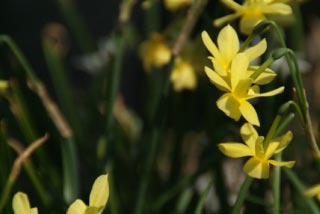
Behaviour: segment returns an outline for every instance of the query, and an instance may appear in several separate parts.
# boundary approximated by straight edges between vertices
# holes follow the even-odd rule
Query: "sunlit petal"
[[[242,16],[242,18],[240,20],[240,31],[245,34],[250,34],[255,26],[256,25],[266,17],[263,16],[259,17],[255,16],[251,16],[245,15],[246,16]]]
[[[19,192],[14,195],[12,203],[13,210],[15,214],[29,214],[33,209],[32,213],[33,212],[37,214],[37,208],[35,208],[31,209],[29,201],[27,194],[26,194],[22,192]]]
[[[86,210],[87,206],[82,200],[77,199],[77,200],[70,205],[67,211],[67,214],[84,214]]]
[[[234,13],[236,14],[232,14],[224,16],[220,18],[214,20],[213,24],[215,25],[213,26],[219,27],[225,24],[226,23],[230,22],[237,18],[241,16],[241,13]]]
[[[277,75],[274,71],[268,68],[258,76],[254,81],[254,83],[260,85],[264,85],[270,83]],[[260,67],[258,66],[249,66],[248,73],[248,77],[253,73]]]
[[[272,141],[276,141],[279,142],[278,148],[276,149],[275,153],[279,153],[280,152],[286,148],[290,142],[292,140],[293,136],[291,131],[286,132],[284,135],[283,135],[278,138],[277,138]]]
[[[238,36],[235,30],[229,25],[228,25],[222,29],[219,34],[217,40],[219,50],[225,62],[230,63],[233,58],[237,53],[239,49],[239,41]]]
[[[206,74],[209,78],[212,83],[220,90],[225,91],[227,92],[231,90],[230,87],[222,77],[221,77],[215,72],[211,69],[209,67],[205,66],[205,70],[204,68]]]
[[[221,2],[230,8],[236,11],[242,10],[242,6],[235,2],[236,1],[230,0],[221,0]]]
[[[207,32],[205,31],[203,31],[201,35],[202,39],[202,40],[204,44],[208,50],[212,55],[213,56],[218,59],[221,60],[221,55],[219,51],[214,43],[211,39]]]
[[[272,3],[274,4],[266,5],[266,6],[261,8],[263,12],[263,13],[268,14],[277,14],[288,15],[292,13],[292,10],[290,6],[282,3]]]
[[[244,79],[240,79],[237,84],[235,88],[233,88],[233,93],[236,95],[234,96],[241,97],[245,97],[248,92],[249,89],[252,83],[252,79],[250,78],[246,78]]]
[[[227,116],[237,121],[240,119],[241,115],[239,108],[239,103],[234,97],[232,94],[228,93],[229,94],[225,94],[218,99],[217,104],[218,108],[224,112]]]
[[[239,107],[239,109],[244,118],[250,123],[257,126],[260,126],[260,124],[256,110],[254,108],[249,102],[245,101],[241,101]]]
[[[269,176],[269,164],[266,162],[262,162],[255,158],[256,157],[251,157],[246,163],[244,167],[244,171],[250,176],[254,178],[263,179],[268,178]]]
[[[253,126],[253,125],[249,123],[245,123],[241,128],[240,130],[241,136],[243,140],[254,153],[255,151],[255,147],[256,141],[258,137],[258,133],[257,132]]]
[[[265,152],[265,158],[268,159],[272,157],[275,153],[275,152],[279,145],[279,142],[275,141],[274,142],[273,140],[269,142]]]
[[[320,194],[320,184],[316,185],[308,189],[304,192],[304,195],[308,197],[312,197],[316,195]]]
[[[257,45],[256,43],[256,45],[249,48],[244,52],[247,56],[250,62],[254,60],[263,54],[266,50],[267,46],[266,39],[261,40]]]
[[[280,87],[271,91],[263,93],[251,95],[246,98],[249,99],[257,97],[265,97],[272,96],[282,93],[284,91],[284,87],[282,87],[284,86]]]
[[[275,166],[284,166],[290,168],[291,168],[295,165],[295,161],[287,161],[285,162],[283,161],[269,160],[269,163]]]
[[[231,66],[231,88],[234,89],[235,89],[237,85],[241,78],[243,78],[246,76],[245,73],[246,72],[249,65],[249,61],[247,57],[244,53],[239,53],[233,58]]]
[[[90,206],[97,207],[105,206],[108,200],[109,196],[109,192],[108,175],[106,174],[104,175],[102,175],[97,178],[94,183],[90,194],[89,203]]]
[[[228,75],[227,70],[226,72],[226,68],[222,67],[223,63],[223,62],[218,61],[216,58],[212,58],[214,59],[211,59],[213,64],[213,66],[215,70],[220,76],[224,76],[224,77]]]
[[[227,156],[235,158],[248,156],[252,156],[254,155],[248,146],[245,145],[241,143],[237,143],[230,142],[226,143],[222,143],[218,144],[218,146],[219,150]]]

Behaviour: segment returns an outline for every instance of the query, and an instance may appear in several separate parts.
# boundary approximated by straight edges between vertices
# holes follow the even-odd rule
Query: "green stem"
[[[280,166],[274,166],[274,170],[272,185],[274,201],[273,206],[273,214],[279,214],[280,212],[280,183],[281,173]],[[281,159],[282,153],[279,153],[275,155],[275,160],[280,161],[281,161]]]
[[[294,113],[290,113],[280,124],[277,129],[275,133],[274,132],[274,136],[278,136],[282,133],[283,133],[284,130],[293,119],[294,119],[295,115]]]
[[[283,168],[283,169],[289,179],[296,189],[300,194],[300,195],[304,196],[305,188],[305,187],[303,183],[291,169],[284,167]],[[311,198],[309,198],[303,197],[307,203],[314,214],[320,214],[320,210],[316,202]]]
[[[208,184],[199,201],[197,205],[195,213],[198,214],[199,214],[203,213],[203,209],[207,198],[209,192],[213,184],[213,179],[211,179],[211,180]]]
[[[274,61],[275,60],[271,57],[267,59],[255,72],[251,74],[250,78],[252,78],[254,80],[259,77],[259,75],[265,71]]]
[[[278,114],[275,118],[265,138],[264,143],[264,149],[268,148],[269,143],[273,137],[275,133],[282,118],[282,116]]]
[[[244,201],[246,197],[250,186],[253,180],[253,178],[249,176],[247,176],[240,189],[239,193],[232,211],[232,214],[239,214],[242,207]]]
[[[238,52],[240,53],[245,51],[245,50],[249,45],[257,34],[253,33],[251,33],[243,43],[240,48]]]

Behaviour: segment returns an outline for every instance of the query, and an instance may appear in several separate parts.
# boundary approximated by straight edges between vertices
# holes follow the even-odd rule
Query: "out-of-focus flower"
[[[0,93],[3,92],[5,92],[9,87],[9,82],[5,80],[0,80]]]
[[[175,11],[179,9],[190,5],[191,3],[192,5],[192,0],[164,0],[164,4],[167,10],[168,9],[170,11]]]
[[[177,58],[174,65],[173,69],[171,73],[170,80],[173,84],[173,86],[174,90],[178,92],[184,89],[188,89],[190,90],[194,89],[197,85],[197,79],[195,71],[193,67],[189,62],[185,61],[180,58]]]
[[[316,196],[317,200],[319,200],[320,202],[320,184],[318,184],[308,189],[304,192],[304,195],[307,197],[312,197]]]
[[[224,112],[228,117],[232,118],[237,121],[240,119],[241,115],[249,122],[254,125],[260,126],[260,124],[257,113],[254,108],[248,100],[258,97],[263,97],[272,96],[283,92],[284,87],[279,88],[265,93],[259,93],[259,86],[253,85],[253,81],[247,74],[249,63],[247,56],[243,53],[238,53],[234,58],[231,63],[230,74],[230,79],[225,79],[208,67],[205,67],[205,71],[212,83],[214,83],[218,89],[227,92],[219,98],[217,102],[218,108]]]
[[[267,145],[264,145],[264,136],[258,136],[257,132],[251,124],[246,123],[241,127],[240,131],[242,139],[245,143],[245,144],[237,142],[228,142],[220,143],[218,146],[221,152],[230,157],[235,158],[250,156],[251,158],[245,163],[244,167],[244,171],[251,177],[260,179],[269,177],[270,164],[277,166],[285,166],[289,168],[293,167],[296,161],[278,161],[270,159],[273,155],[279,153],[284,150],[292,139],[292,132],[290,131],[279,137],[271,140]]]
[[[38,210],[35,206],[35,208],[31,208],[30,205],[30,203],[28,197],[25,193],[21,192],[17,192],[14,196],[13,198],[12,205],[14,213],[15,214],[38,214]]]
[[[240,44],[238,36],[235,30],[229,25],[228,25],[219,32],[217,40],[217,47],[211,39],[207,32],[205,31],[202,32],[202,38],[203,42],[208,50],[213,56],[208,58],[211,59],[215,71],[227,81],[230,72],[231,63],[233,59],[240,50]],[[266,40],[264,39],[257,44],[245,50],[244,51],[250,63],[263,54],[266,50],[267,46]],[[256,84],[265,84],[273,80],[276,75],[272,70],[268,69],[260,75],[254,82]],[[250,66],[248,70],[252,71],[245,74],[248,78],[258,67],[256,66]]]
[[[245,34],[250,34],[255,25],[262,21],[266,19],[266,15],[288,15],[292,14],[292,10],[290,6],[285,3],[289,1],[273,0],[245,0],[242,5],[239,4],[233,0],[221,0],[223,4],[235,11],[234,13],[214,20],[214,26],[220,26],[237,18],[240,18],[240,31]]]
[[[143,65],[146,72],[150,71],[153,67],[156,68],[160,68],[165,65],[168,64],[171,58],[171,51],[168,45],[166,44],[164,39],[162,35],[158,33],[152,33],[147,41],[146,41],[142,44],[140,52],[140,56],[143,62]]]
[[[70,206],[67,211],[67,214],[101,214],[105,208],[107,202],[109,197],[109,192],[108,175],[106,174],[98,177],[93,184],[89,199],[89,206],[86,205],[82,200],[78,199],[70,205]]]

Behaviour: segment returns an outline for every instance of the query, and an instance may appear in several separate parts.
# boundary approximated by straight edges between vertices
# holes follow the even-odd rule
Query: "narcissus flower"
[[[173,84],[173,86],[174,90],[178,92],[184,89],[188,89],[190,90],[194,89],[197,85],[197,79],[194,68],[193,67],[190,63],[180,58],[177,58],[175,62],[173,69],[171,73],[170,80]]]
[[[320,184],[316,185],[308,189],[304,192],[304,195],[308,197],[312,197],[316,196],[317,200],[319,200],[320,202]]]
[[[208,58],[212,61],[214,69],[219,75],[225,78],[229,75],[230,71],[231,63],[233,59],[239,52],[240,48],[240,44],[238,36],[235,30],[229,25],[228,25],[219,32],[217,40],[217,47],[211,39],[207,32],[203,31],[201,35],[203,42],[208,50],[212,55]],[[255,45],[245,50],[244,51],[250,63],[259,57],[266,51],[267,45],[266,40],[264,39]],[[254,83],[259,84],[265,84],[273,80],[276,75],[272,70],[268,69],[255,80]],[[259,67],[255,66],[250,66],[248,70],[254,71]],[[253,73],[251,72],[247,72],[247,78]],[[261,81],[262,78],[265,81]]]
[[[165,7],[169,10],[171,11],[175,11],[183,7],[190,5],[192,2],[192,0],[164,0]]]
[[[230,78],[222,78],[219,74],[208,67],[205,67],[205,71],[207,75],[213,84],[219,89],[226,92],[226,93],[219,98],[217,102],[218,108],[224,112],[228,117],[232,118],[237,121],[240,119],[241,115],[249,122],[254,125],[260,126],[260,124],[257,113],[254,108],[248,100],[259,97],[263,97],[272,96],[283,92],[284,87],[278,87],[280,88],[264,93],[260,93],[259,85],[253,85],[253,80],[248,75],[248,71],[249,61],[245,53],[238,53],[234,58],[231,63],[230,74]]]
[[[252,157],[244,164],[244,171],[251,177],[261,179],[269,177],[270,165],[280,166],[284,166],[289,168],[294,167],[295,161],[278,161],[270,159],[273,155],[279,153],[284,150],[292,139],[292,132],[290,131],[281,136],[277,138],[273,139],[264,146],[264,136],[258,136],[257,132],[251,124],[246,123],[241,127],[240,131],[242,139],[245,143],[245,144],[237,142],[228,142],[220,143],[218,146],[221,152],[230,157],[234,158],[245,157],[247,156]]]
[[[30,203],[28,197],[25,193],[21,192],[17,192],[14,196],[13,198],[12,205],[14,213],[15,214],[38,214],[38,210],[35,206],[35,208],[31,208],[30,205]]]
[[[214,21],[214,26],[220,26],[237,18],[240,18],[240,31],[245,34],[250,34],[252,30],[255,26],[257,24],[263,20],[265,20],[267,15],[291,15],[292,11],[291,7],[284,3],[288,1],[270,0],[245,0],[242,5],[239,4],[233,0],[222,0],[223,4],[235,11],[234,14],[232,14],[219,18]]]
[[[168,45],[166,44],[164,39],[162,35],[158,33],[152,33],[149,38],[148,40],[143,43],[142,43],[140,51],[140,56],[143,62],[144,69],[148,72],[149,71],[153,68],[160,68],[165,65],[168,64],[171,58],[171,51]]]
[[[101,214],[105,208],[107,202],[109,197],[109,192],[108,175],[106,174],[98,177],[93,184],[89,199],[89,206],[86,205],[82,200],[78,199],[70,205],[70,206],[67,211],[67,214]]]

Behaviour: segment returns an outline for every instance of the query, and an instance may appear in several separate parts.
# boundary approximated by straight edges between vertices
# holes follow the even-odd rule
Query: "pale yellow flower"
[[[246,123],[241,127],[240,131],[242,139],[245,143],[245,144],[237,142],[228,142],[220,143],[218,146],[221,152],[230,157],[234,158],[245,157],[247,156],[252,157],[244,164],[244,171],[251,177],[260,179],[269,177],[270,164],[277,166],[285,166],[289,168],[293,167],[296,161],[278,161],[270,159],[273,155],[279,153],[284,150],[292,139],[292,135],[291,131],[289,131],[283,135],[277,138],[271,140],[268,145],[264,145],[264,136],[259,136],[257,132],[251,124]]]
[[[207,32],[203,31],[201,35],[203,41],[205,45],[208,50],[213,56],[208,58],[211,59],[215,71],[228,82],[229,80],[231,63],[233,59],[239,52],[240,48],[240,44],[238,36],[235,30],[229,25],[227,25],[219,32],[217,40],[217,47],[211,39]],[[245,50],[244,51],[250,63],[259,57],[266,51],[267,45],[266,40],[264,39],[255,45]],[[273,80],[276,75],[271,69],[267,69],[266,71],[261,74],[258,78],[254,80],[254,83],[259,85],[266,84]],[[248,77],[259,67],[255,66],[249,66],[248,71],[245,75]]]
[[[205,67],[205,71],[212,83],[214,83],[218,89],[227,92],[219,98],[217,102],[218,108],[224,112],[228,117],[232,118],[237,121],[240,119],[241,115],[249,122],[254,125],[260,126],[260,124],[257,113],[254,108],[248,100],[259,97],[263,97],[272,96],[283,92],[284,87],[280,87],[277,89],[264,93],[259,93],[259,86],[253,85],[253,81],[247,74],[249,63],[247,56],[243,53],[238,53],[234,58],[231,63],[230,74],[230,79],[225,79],[208,67]]]
[[[67,211],[67,214],[101,214],[105,208],[107,202],[109,197],[109,192],[108,175],[106,174],[98,177],[95,181],[92,187],[89,199],[89,206],[86,205],[82,200],[78,199],[70,205],[70,206]]]
[[[320,202],[320,184],[318,184],[308,189],[304,192],[304,195],[307,197],[312,197],[316,196],[317,200],[319,200]]]
[[[265,20],[267,15],[288,15],[292,14],[292,10],[289,5],[285,4],[288,1],[270,0],[245,0],[242,5],[239,4],[233,0],[221,0],[223,4],[235,11],[234,13],[217,19],[213,22],[215,26],[220,26],[237,18],[240,18],[240,31],[245,34],[250,34],[255,26],[256,25],[263,20]]]
[[[140,56],[143,62],[144,69],[148,72],[149,71],[153,68],[160,68],[163,66],[168,64],[171,58],[171,51],[168,45],[166,44],[164,39],[162,35],[158,33],[151,33],[148,40],[142,43],[140,51]]]
[[[166,8],[167,9],[171,11],[175,11],[186,6],[190,6],[188,5],[192,4],[192,0],[164,0],[164,4]]]
[[[38,210],[35,206],[35,208],[31,208],[30,205],[30,203],[28,197],[25,193],[21,192],[17,192],[14,196],[13,198],[12,205],[14,213],[15,214],[38,214]]]
[[[171,73],[170,80],[172,82],[174,90],[178,92],[184,89],[188,89],[191,90],[197,87],[197,79],[195,71],[193,67],[189,62],[185,61],[180,58],[177,58],[175,62],[173,69]]]

